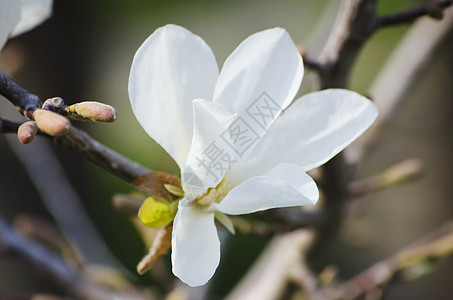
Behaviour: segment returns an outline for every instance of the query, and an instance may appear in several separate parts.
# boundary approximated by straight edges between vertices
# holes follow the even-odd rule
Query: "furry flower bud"
[[[28,144],[32,142],[36,134],[37,134],[38,128],[35,122],[33,121],[27,121],[20,125],[17,132],[19,141],[23,144]]]
[[[117,114],[116,110],[112,106],[97,102],[93,101],[86,101],[69,106],[69,111],[78,119],[88,119],[95,122],[112,122],[116,120]]]
[[[49,110],[38,109],[33,113],[33,117],[39,129],[43,131],[52,136],[57,136],[65,134],[70,128],[70,123],[68,119],[54,112],[48,111]]]

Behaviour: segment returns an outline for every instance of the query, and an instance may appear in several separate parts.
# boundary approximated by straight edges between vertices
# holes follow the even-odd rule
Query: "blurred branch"
[[[419,17],[427,15],[437,19],[442,19],[445,9],[451,6],[453,1],[449,0],[437,0],[413,9],[398,13],[385,16],[376,16],[376,6],[377,0],[361,0],[357,1],[347,0],[343,0],[339,14],[326,44],[319,58],[316,60],[307,56],[302,46],[299,46],[299,50],[304,60],[304,65],[313,70],[319,73],[321,81],[321,89],[334,88],[346,88],[349,78],[349,74],[356,59],[362,47],[366,42],[378,29],[415,21]]]
[[[369,92],[379,110],[379,116],[374,125],[363,134],[362,137],[348,148],[348,160],[354,163],[360,160],[366,151],[377,139],[388,120],[393,115],[398,104],[404,100],[404,95],[410,88],[423,72],[425,66],[435,50],[447,36],[453,25],[453,9],[447,9],[444,18],[441,22],[435,22],[428,18],[424,18],[417,21],[411,28],[385,63],[382,69],[370,87]]]
[[[62,259],[42,246],[19,235],[0,217],[0,253],[13,255],[23,260],[44,274],[63,287],[72,295],[77,298],[86,299],[124,299],[118,295],[109,291],[86,280],[82,275],[68,267]]]
[[[375,24],[376,29],[388,26],[400,25],[401,24],[410,23],[414,21],[420,17],[427,15],[436,19],[443,19],[443,10],[447,8],[452,5],[453,1],[449,0],[437,0],[406,11],[379,17],[378,18]]]
[[[16,133],[21,123],[0,118],[0,133]]]
[[[113,266],[119,266],[117,262],[103,241],[91,219],[88,216],[77,193],[72,186],[69,179],[60,164],[52,148],[48,145],[47,141],[41,140],[37,140],[26,147],[19,143],[13,136],[9,136],[7,140],[10,146],[25,168],[25,169],[40,195],[42,200],[56,222],[62,232],[69,242],[74,243],[77,249],[82,254],[83,260],[87,263],[107,264]]]
[[[334,26],[327,42],[317,62],[324,66],[320,75],[321,88],[347,88],[350,73],[353,65],[363,46],[379,27],[375,25],[380,20],[376,13],[377,0],[344,0]],[[328,217],[326,222],[318,227],[318,233],[316,237],[310,255],[317,255],[318,251],[336,232],[343,218],[344,207],[351,196],[349,188],[353,173],[353,169],[346,161],[342,152],[322,167],[324,194],[324,210]],[[392,77],[395,84],[400,84],[402,76]],[[404,64],[409,65],[404,57],[398,65]],[[380,87],[384,90],[393,93],[393,89]],[[421,36],[422,40],[426,38],[425,34]],[[446,8],[442,4],[439,9]]]
[[[313,236],[312,232],[305,230],[298,230],[275,238],[261,255],[245,276],[225,299],[232,299],[251,300],[258,299],[263,300],[280,299],[286,287],[288,278],[301,268],[307,272],[310,271],[304,267],[304,254]],[[309,275],[308,281],[304,281],[310,283],[310,289],[312,289],[311,282],[312,275]]]
[[[375,8],[377,0],[343,0],[340,11],[327,42],[319,57],[319,63],[323,64],[325,69],[320,75],[321,85],[321,89],[332,88],[346,88],[348,84],[349,76],[350,71],[362,47],[373,33],[374,29],[373,24],[376,18],[375,12]]]
[[[356,197],[385,188],[410,182],[418,179],[424,174],[424,166],[421,160],[415,159],[408,159],[391,166],[390,168],[379,174],[371,177],[355,181],[350,183],[348,188],[351,196]]]
[[[453,255],[453,221],[450,221],[420,240],[414,244],[402,250],[390,257],[382,261],[375,264],[361,273],[335,289],[333,294],[335,299],[354,299],[376,289],[381,290],[390,283],[396,276],[409,269],[425,262],[429,264],[430,260],[451,256]]]
[[[340,10],[332,30],[324,48],[319,57],[319,63],[324,64],[323,72],[319,73],[321,89],[334,88],[347,88],[350,72],[355,61],[362,47],[372,34],[374,29],[372,25],[376,17],[375,11],[377,0],[343,0]],[[350,198],[348,187],[351,181],[352,169],[346,162],[342,152],[328,162],[322,168],[322,182],[324,195],[323,210],[327,217],[323,223],[316,228],[317,232],[308,255],[311,259],[318,255],[324,246],[338,230],[344,216],[345,205]]]

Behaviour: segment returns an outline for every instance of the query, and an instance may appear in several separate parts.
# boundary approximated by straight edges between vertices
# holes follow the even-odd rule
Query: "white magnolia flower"
[[[220,261],[220,245],[215,224],[215,218],[231,229],[231,224],[225,215],[240,215],[273,208],[315,204],[318,199],[318,190],[315,183],[305,172],[326,162],[343,149],[372,124],[378,114],[375,106],[367,99],[351,91],[336,89],[320,91],[303,96],[290,105],[299,88],[303,75],[302,59],[288,33],[282,28],[269,29],[252,35],[242,42],[228,58],[219,74],[215,58],[209,46],[199,37],[179,26],[167,25],[156,30],[139,48],[133,60],[129,82],[129,94],[134,114],[146,132],[172,156],[181,169],[184,197],[179,203],[172,234],[172,255],[173,273],[190,286],[203,285],[212,277]]]
[[[14,37],[32,29],[43,22],[45,20],[50,17],[52,9],[53,0],[0,0],[0,49],[3,47],[9,37]]]

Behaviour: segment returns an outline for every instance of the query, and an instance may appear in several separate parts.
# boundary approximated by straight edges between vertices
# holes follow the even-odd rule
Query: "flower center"
[[[194,200],[198,205],[203,206],[208,206],[213,203],[220,203],[223,199],[228,193],[229,191],[229,185],[228,181],[225,177],[215,188],[209,188],[204,194],[199,196]]]

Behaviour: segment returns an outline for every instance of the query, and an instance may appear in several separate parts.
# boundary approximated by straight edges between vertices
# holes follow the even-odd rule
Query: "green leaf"
[[[142,223],[146,226],[156,228],[162,227],[168,224],[173,221],[177,211],[177,201],[171,203],[162,198],[153,196],[147,198],[139,209],[138,216]]]

